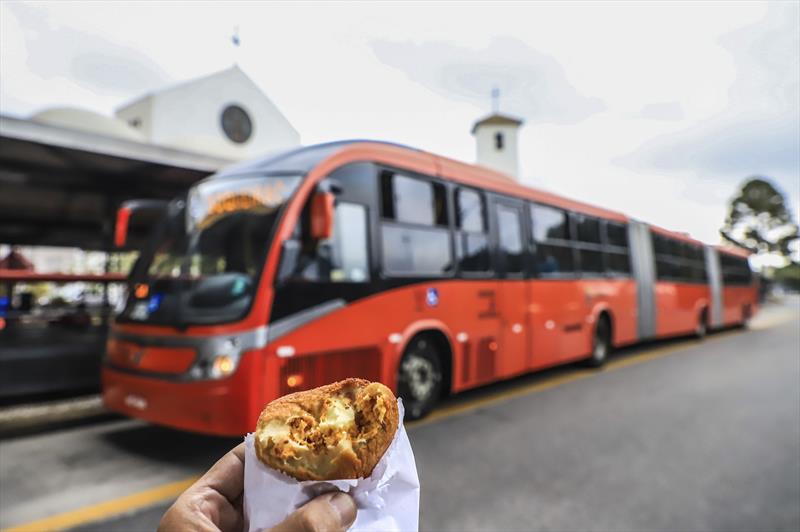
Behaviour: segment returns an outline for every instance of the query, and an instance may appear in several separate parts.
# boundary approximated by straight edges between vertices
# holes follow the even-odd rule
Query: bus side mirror
[[[331,192],[317,191],[312,198],[310,217],[311,217],[310,226],[310,235],[315,240],[322,240],[330,238],[333,232],[335,195]]]
[[[168,214],[170,207],[170,203],[164,200],[147,199],[143,200],[130,200],[126,201],[118,208],[116,218],[114,233],[114,245],[118,248],[123,248],[130,242],[128,242],[132,227],[140,231],[143,229],[149,230],[153,225],[160,222],[164,215]],[[138,233],[134,230],[134,236]]]
[[[119,208],[117,212],[115,230],[114,239],[114,243],[116,247],[120,248],[124,247],[127,240],[128,228],[132,208],[124,206]]]

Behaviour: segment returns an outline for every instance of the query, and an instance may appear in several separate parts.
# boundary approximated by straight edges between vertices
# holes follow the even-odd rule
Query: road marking
[[[422,420],[406,423],[406,427],[413,428],[420,427],[447,418],[470,412],[486,406],[497,404],[519,397],[554,388],[561,385],[599,375],[603,373],[646,362],[693,347],[704,345],[695,340],[690,339],[670,345],[632,354],[619,359],[611,359],[602,370],[580,369],[567,369],[568,374],[560,375],[527,385],[504,391],[497,392],[485,397],[469,400],[463,403],[439,408]],[[69,511],[50,517],[5,529],[1,532],[29,532],[45,530],[57,530],[79,526],[139,510],[163,502],[175,499],[198,479],[198,475],[119,498]],[[794,316],[778,316],[750,328],[756,330],[764,330],[793,320]],[[741,333],[741,330],[727,330],[706,338],[703,343],[708,343],[724,339]]]
[[[84,507],[20,525],[4,529],[3,532],[28,532],[48,530],[61,530],[98,521],[118,515],[130,512],[176,498],[200,477],[194,476],[180,481],[174,482],[108,501]]]

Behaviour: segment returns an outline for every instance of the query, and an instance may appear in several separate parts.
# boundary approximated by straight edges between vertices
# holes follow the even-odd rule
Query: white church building
[[[300,135],[278,108],[250,78],[236,65],[225,70],[154,91],[118,108],[113,117],[76,108],[57,108],[45,110],[31,117],[32,121],[111,136],[235,161],[258,156],[273,151],[300,145]]]

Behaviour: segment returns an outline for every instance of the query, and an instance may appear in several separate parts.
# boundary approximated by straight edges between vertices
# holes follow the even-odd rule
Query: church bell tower
[[[476,141],[476,147],[477,163],[506,174],[515,180],[519,180],[518,143],[518,132],[523,120],[499,112],[498,106],[499,92],[496,88],[492,93],[494,110],[491,114],[475,122],[471,129]]]

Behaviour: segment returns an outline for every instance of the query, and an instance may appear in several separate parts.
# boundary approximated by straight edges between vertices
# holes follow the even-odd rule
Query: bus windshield
[[[239,319],[249,310],[271,237],[282,207],[297,188],[302,178],[298,176],[242,176],[205,181],[190,189],[184,211],[185,219],[169,221],[143,256],[133,275],[133,287],[126,308],[120,316],[121,320],[180,326],[226,322]]]

